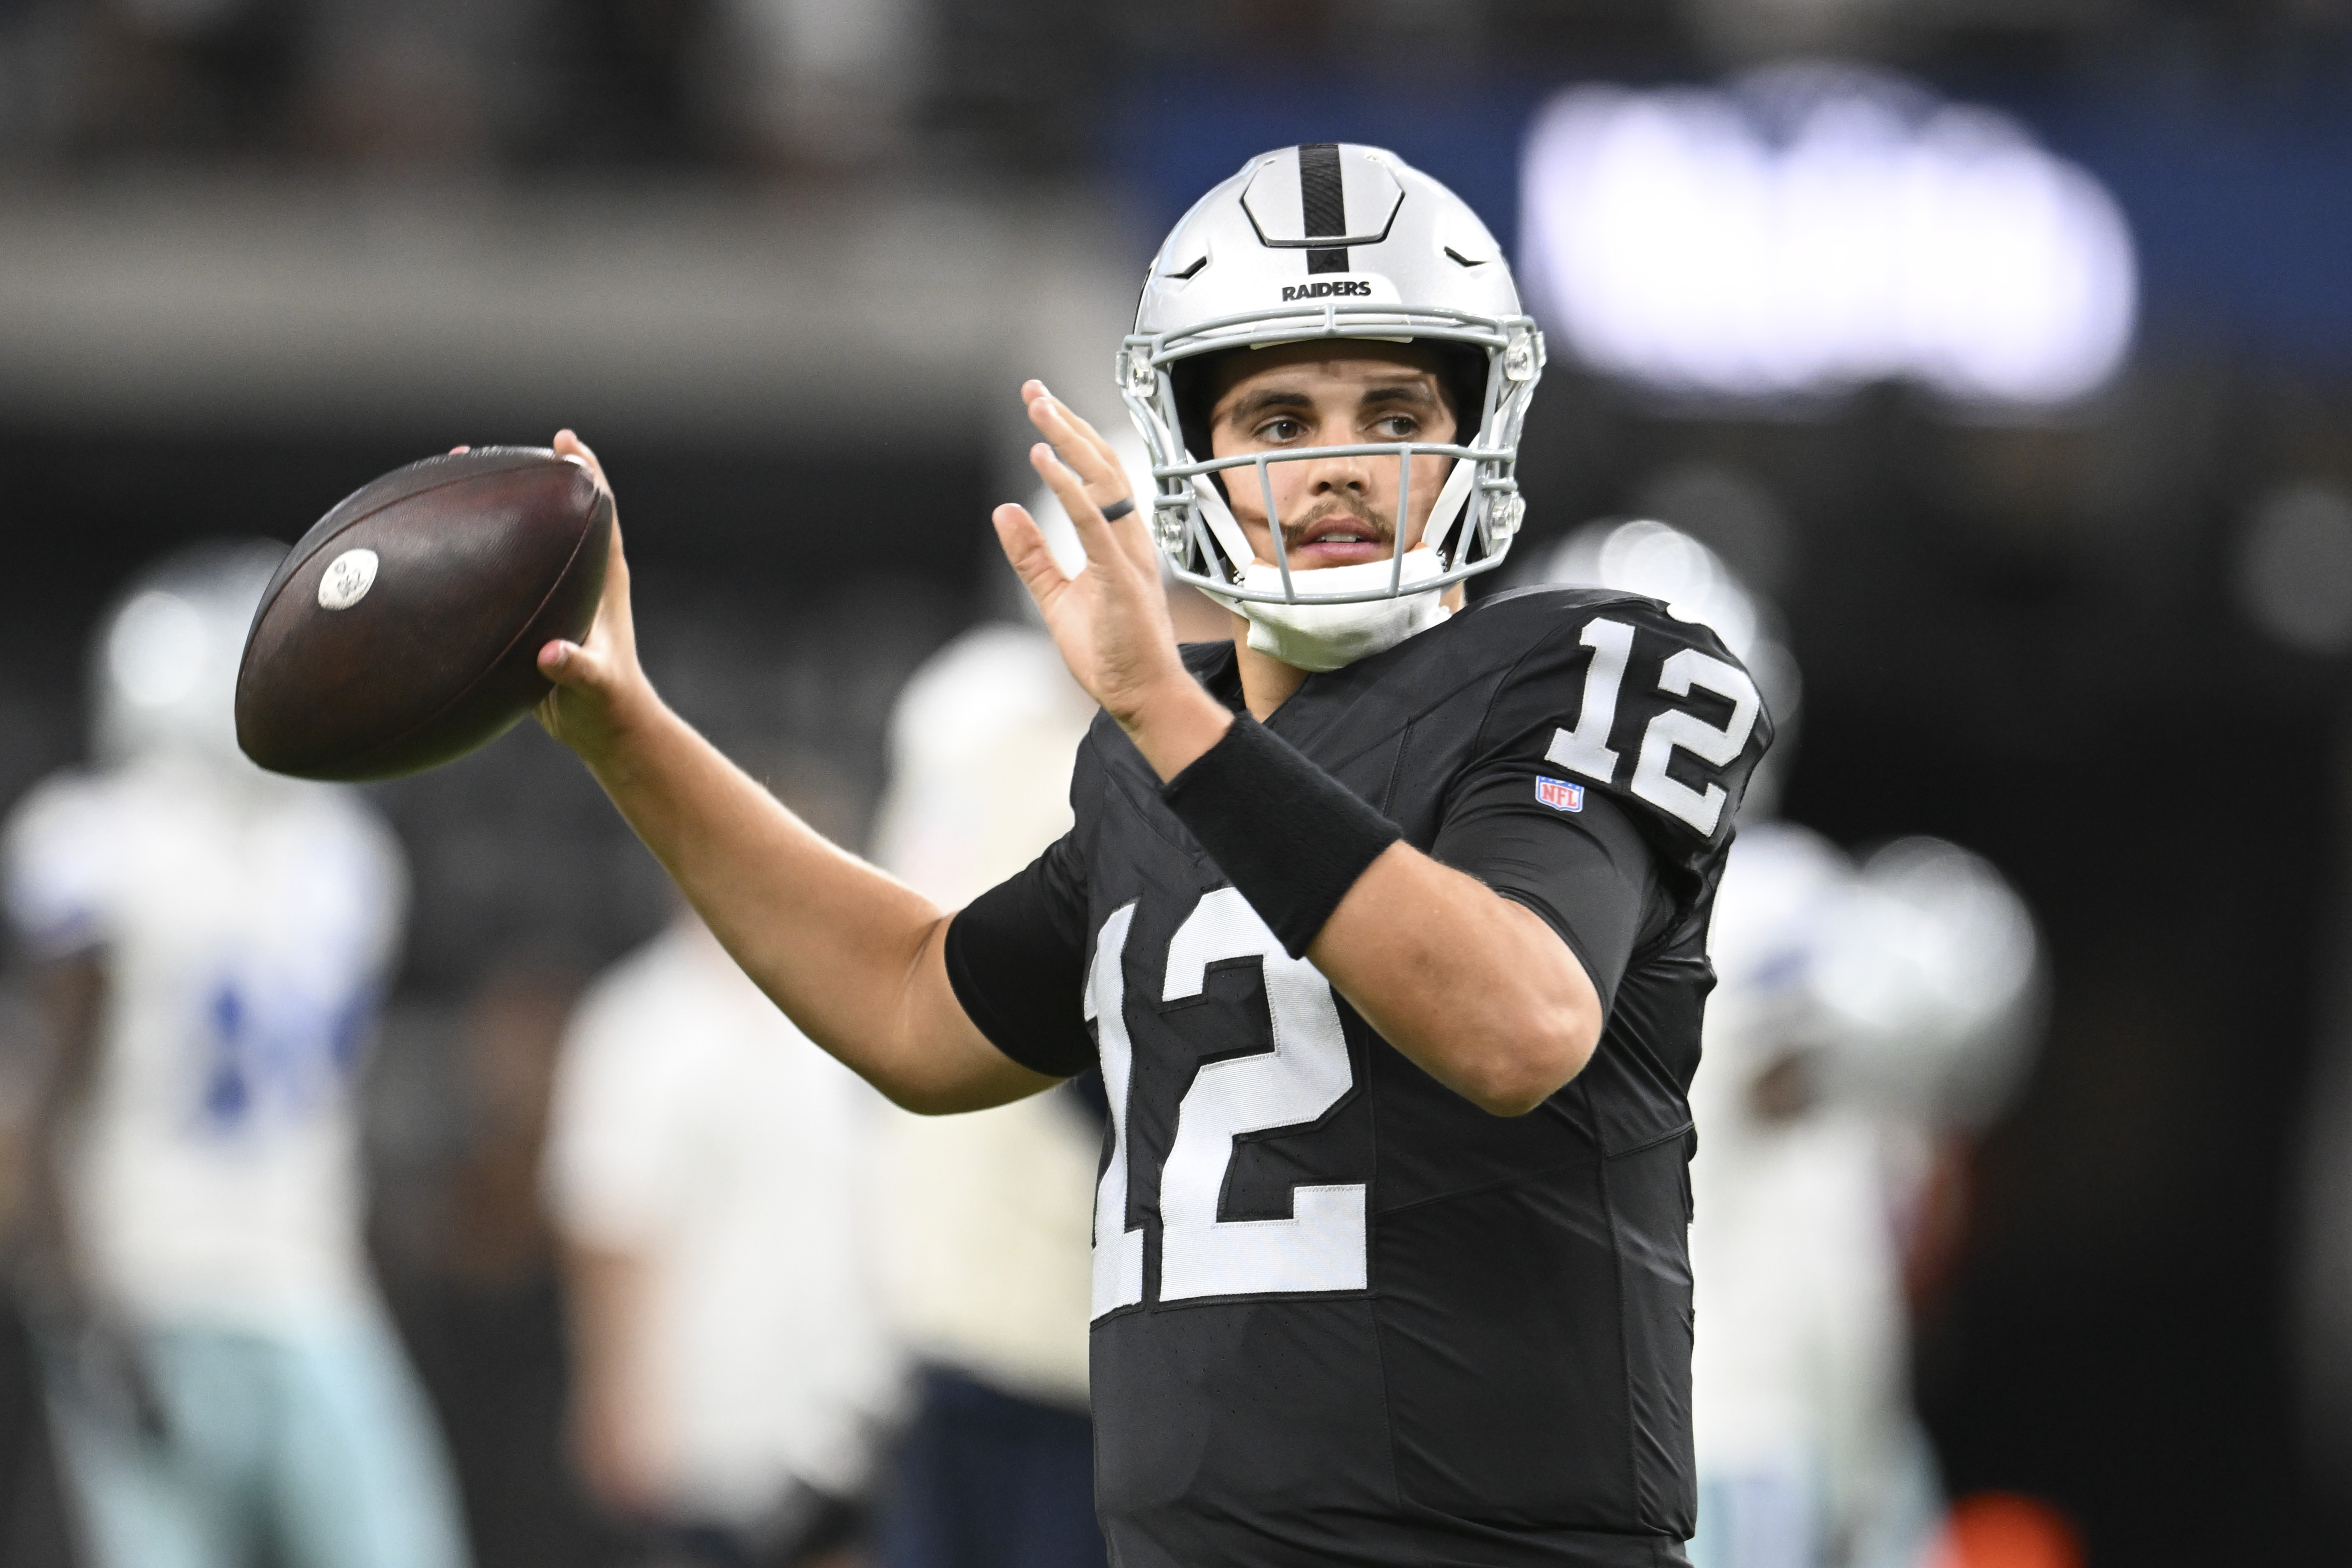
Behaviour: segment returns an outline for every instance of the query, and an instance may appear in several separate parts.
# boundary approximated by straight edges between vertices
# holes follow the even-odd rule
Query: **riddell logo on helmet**
[[[1341,297],[1370,297],[1374,292],[1370,281],[1356,279],[1343,279],[1283,287],[1281,298],[1285,303],[1303,300]]]

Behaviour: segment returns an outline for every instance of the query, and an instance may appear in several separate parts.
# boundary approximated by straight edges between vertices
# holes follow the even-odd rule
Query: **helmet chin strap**
[[[1437,499],[1422,535],[1423,545],[1435,551],[1450,565],[1460,564],[1452,537],[1456,521],[1466,517],[1465,504],[1475,479],[1475,463],[1457,458]]]
[[[1245,573],[1255,559],[1255,551],[1209,474],[1194,475],[1191,479],[1204,521],[1221,551],[1226,555],[1231,574],[1236,578]]]

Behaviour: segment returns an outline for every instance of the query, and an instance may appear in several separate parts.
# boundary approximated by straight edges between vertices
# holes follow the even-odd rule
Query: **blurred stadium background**
[[[359,482],[452,443],[540,442],[568,423],[598,447],[620,491],[649,663],[676,704],[748,764],[870,814],[897,688],[929,652],[1004,602],[986,510],[1026,490],[1013,390],[1029,374],[1110,416],[1109,359],[1153,242],[1193,195],[1267,145],[1331,138],[1382,144],[1455,186],[1496,228],[1551,334],[1554,362],[1524,445],[1531,553],[1598,517],[1664,516],[1706,541],[1779,605],[1806,684],[1786,812],[1845,846],[1933,832],[1989,856],[2035,910],[2053,979],[2047,1044],[2022,1096],[1979,1146],[1953,1237],[1914,1281],[1917,1398],[1951,1489],[2031,1493],[2066,1513],[2100,1564],[2322,1562],[2352,1551],[2352,1047],[2346,827],[2352,784],[2352,6],[2332,0],[1197,0],[1184,6],[1015,0],[10,0],[0,13],[0,805],[82,754],[88,630],[129,572],[179,541],[226,533],[291,538]],[[664,882],[578,767],[529,727],[457,766],[379,789],[417,877],[407,956],[367,1090],[378,1265],[451,1437],[485,1567],[599,1561],[601,1536],[562,1468],[560,1308],[532,1173],[554,1040],[579,984],[664,922]],[[13,1449],[0,1455],[7,1563],[57,1562]],[[40,1053],[12,992],[4,1103],[27,1106]],[[20,1445],[35,1413],[21,1345],[0,1391],[0,1440]]]

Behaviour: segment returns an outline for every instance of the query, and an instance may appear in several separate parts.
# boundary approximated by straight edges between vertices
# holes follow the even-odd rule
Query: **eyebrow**
[[[1228,421],[1244,422],[1276,409],[1312,408],[1312,400],[1307,394],[1293,390],[1269,388],[1248,395],[1226,412],[1224,416]],[[1423,379],[1374,387],[1364,393],[1363,405],[1401,405],[1421,407],[1437,407],[1440,402],[1432,384]]]

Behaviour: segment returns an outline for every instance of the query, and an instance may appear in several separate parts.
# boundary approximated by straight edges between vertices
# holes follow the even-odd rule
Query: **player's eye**
[[[1383,417],[1375,423],[1374,431],[1381,438],[1391,440],[1408,440],[1419,434],[1421,427],[1419,420],[1413,416],[1403,414],[1393,414]]]
[[[1266,442],[1279,444],[1296,440],[1307,432],[1303,421],[1288,416],[1278,416],[1263,423],[1255,432],[1258,438]]]

